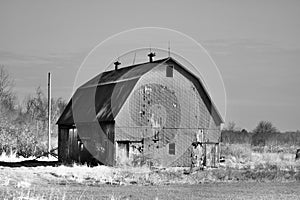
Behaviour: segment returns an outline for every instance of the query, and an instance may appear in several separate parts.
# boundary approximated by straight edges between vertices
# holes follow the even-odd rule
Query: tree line
[[[284,146],[288,145],[293,146],[300,146],[300,132],[299,130],[292,132],[280,132],[271,122],[267,121],[260,121],[255,128],[255,129],[249,132],[244,129],[237,128],[235,122],[229,122],[227,127],[222,130],[221,137],[221,142],[229,144],[250,144],[254,146]]]
[[[21,103],[17,103],[17,97],[14,91],[14,81],[10,76],[9,72],[4,66],[0,66],[0,153],[15,153],[19,156],[27,157],[40,155],[47,151],[47,132],[48,128],[47,124],[48,120],[48,101],[46,96],[41,87],[37,87],[35,91],[24,98]],[[66,101],[61,98],[52,98],[51,101],[52,105],[51,112],[51,127],[52,137],[54,138],[52,146],[58,145],[55,143],[57,135],[57,131],[55,124],[58,118],[66,106]]]

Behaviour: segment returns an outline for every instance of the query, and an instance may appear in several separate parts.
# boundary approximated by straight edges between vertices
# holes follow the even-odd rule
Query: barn
[[[149,62],[128,66],[120,67],[121,63],[115,61],[115,70],[106,71],[96,76],[78,88],[74,94],[57,122],[58,128],[58,153],[59,161],[65,163],[77,162],[82,163],[101,164],[113,166],[129,162],[135,163],[146,162],[152,165],[167,166],[191,166],[191,152],[194,144],[202,144],[206,166],[218,167],[219,157],[220,126],[223,122],[222,118],[200,79],[192,73],[175,59],[170,57],[153,61],[154,53],[149,53]]]

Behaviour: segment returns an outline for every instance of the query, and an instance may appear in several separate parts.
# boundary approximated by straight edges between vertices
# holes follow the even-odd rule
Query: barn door
[[[121,163],[121,164],[125,162],[129,159],[129,142],[124,141],[120,141],[118,142],[117,143],[117,162]]]
[[[77,161],[78,159],[78,140],[77,129],[71,128],[73,129],[69,129],[68,147],[69,151],[69,158],[73,161]]]
[[[204,146],[206,146],[206,166],[211,167],[217,167],[218,163],[218,144],[216,143],[208,143]]]
[[[60,162],[68,162],[69,158],[69,146],[68,142],[69,138],[69,129],[67,128],[63,128],[59,127],[58,142],[58,157]]]

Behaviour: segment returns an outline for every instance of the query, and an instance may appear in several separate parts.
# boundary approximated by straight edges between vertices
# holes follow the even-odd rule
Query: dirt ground
[[[96,186],[62,185],[55,185],[33,186],[30,188],[24,189],[20,189],[12,187],[0,187],[0,191],[1,199],[66,199],[95,199],[164,199],[187,199],[191,200],[196,199],[271,199],[300,199],[300,186],[299,182],[279,183],[268,183],[246,182],[242,182],[238,183],[210,183],[195,185],[175,185],[153,186],[139,186],[135,185],[125,186],[118,186],[106,185]]]

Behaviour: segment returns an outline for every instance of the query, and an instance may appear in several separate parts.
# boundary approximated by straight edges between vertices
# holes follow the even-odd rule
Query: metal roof
[[[78,88],[74,94],[57,122],[58,125],[74,125],[74,123],[104,121],[113,121],[117,115],[139,79],[141,77],[155,67],[166,62],[172,62],[178,65],[187,73],[192,74],[184,68],[184,67],[171,57],[151,62],[143,63],[101,73],[90,80]],[[212,108],[210,110],[213,117],[218,122],[222,123],[223,121],[221,117],[200,80],[195,76],[194,76],[199,82],[200,92],[200,94],[208,107]]]

